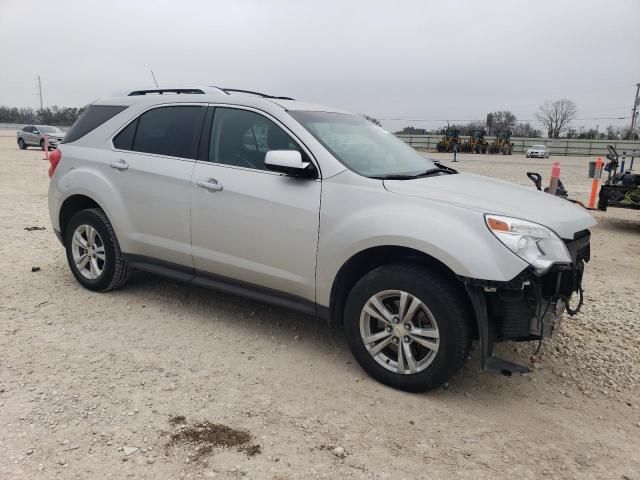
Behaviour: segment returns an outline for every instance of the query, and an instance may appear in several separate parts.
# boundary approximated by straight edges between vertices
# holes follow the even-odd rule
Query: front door
[[[192,178],[191,213],[192,250],[196,269],[227,279],[295,296],[310,301],[315,301],[315,269],[318,236],[321,180],[293,178],[267,170],[264,165],[265,153],[270,150],[297,149],[306,154],[296,141],[272,120],[257,112],[238,108],[215,108],[210,135],[205,135],[209,145],[204,160],[196,163]]]

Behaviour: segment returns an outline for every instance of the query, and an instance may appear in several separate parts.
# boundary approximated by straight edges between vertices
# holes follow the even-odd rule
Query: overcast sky
[[[0,0],[0,105],[37,107],[36,75],[41,75],[45,105],[83,106],[94,99],[124,89],[153,85],[149,69],[153,69],[161,85],[213,85],[252,89],[338,107],[379,117],[390,130],[411,124],[431,129],[445,121],[483,119],[487,112],[499,109],[512,110],[520,120],[531,120],[538,106],[546,100],[570,98],[579,106],[575,127],[631,123],[594,117],[630,117],[636,83],[640,82],[640,0],[430,1],[319,0],[315,1],[191,1]]]

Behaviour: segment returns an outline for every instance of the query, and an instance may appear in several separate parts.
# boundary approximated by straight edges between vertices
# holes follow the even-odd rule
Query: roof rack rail
[[[151,94],[159,94],[161,95],[165,93],[184,94],[205,94],[205,91],[199,88],[158,88],[154,89],[150,89],[136,90],[129,93],[128,96],[137,96]]]
[[[243,93],[255,95],[259,96],[263,98],[271,99],[290,100],[294,100],[293,98],[285,96],[275,96],[259,92],[249,90],[230,88],[218,87],[214,88],[219,88],[226,93],[230,95],[230,92],[239,93]]]

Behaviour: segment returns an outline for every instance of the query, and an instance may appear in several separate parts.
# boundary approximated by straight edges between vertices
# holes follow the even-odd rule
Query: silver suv
[[[71,272],[85,288],[105,292],[123,285],[134,268],[305,312],[343,326],[350,349],[362,368],[382,383],[409,391],[430,390],[446,381],[465,363],[472,339],[480,339],[481,368],[507,374],[525,369],[492,355],[495,341],[541,339],[554,333],[563,314],[576,291],[582,304],[582,274],[589,257],[590,228],[596,222],[585,210],[565,200],[532,189],[476,175],[463,174],[417,153],[397,138],[359,116],[332,108],[251,92],[209,87],[205,88],[138,90],[97,101],[88,107],[50,158],[49,206],[52,225],[65,248]]]
[[[45,149],[45,136],[48,140],[49,149],[55,149],[60,141],[64,138],[64,132],[57,127],[41,125],[28,125],[17,131],[16,135],[19,148],[23,150],[30,146],[36,146],[43,150]]]

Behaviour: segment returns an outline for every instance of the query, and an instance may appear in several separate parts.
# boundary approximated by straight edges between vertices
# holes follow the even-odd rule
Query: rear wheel
[[[65,244],[68,262],[71,270],[78,282],[87,289],[104,292],[117,288],[124,284],[128,277],[128,270],[118,243],[113,227],[103,211],[99,209],[87,209],[76,213],[71,219],[65,228]]]
[[[463,364],[469,350],[470,342],[469,314],[466,307],[467,303],[454,282],[424,268],[408,264],[396,264],[377,268],[363,277],[350,292],[345,311],[345,330],[349,346],[356,360],[373,378],[391,387],[413,392],[427,391],[438,387],[448,380]]]
[[[18,145],[21,150],[24,150],[28,147],[22,138],[19,138],[17,144],[18,142]]]

